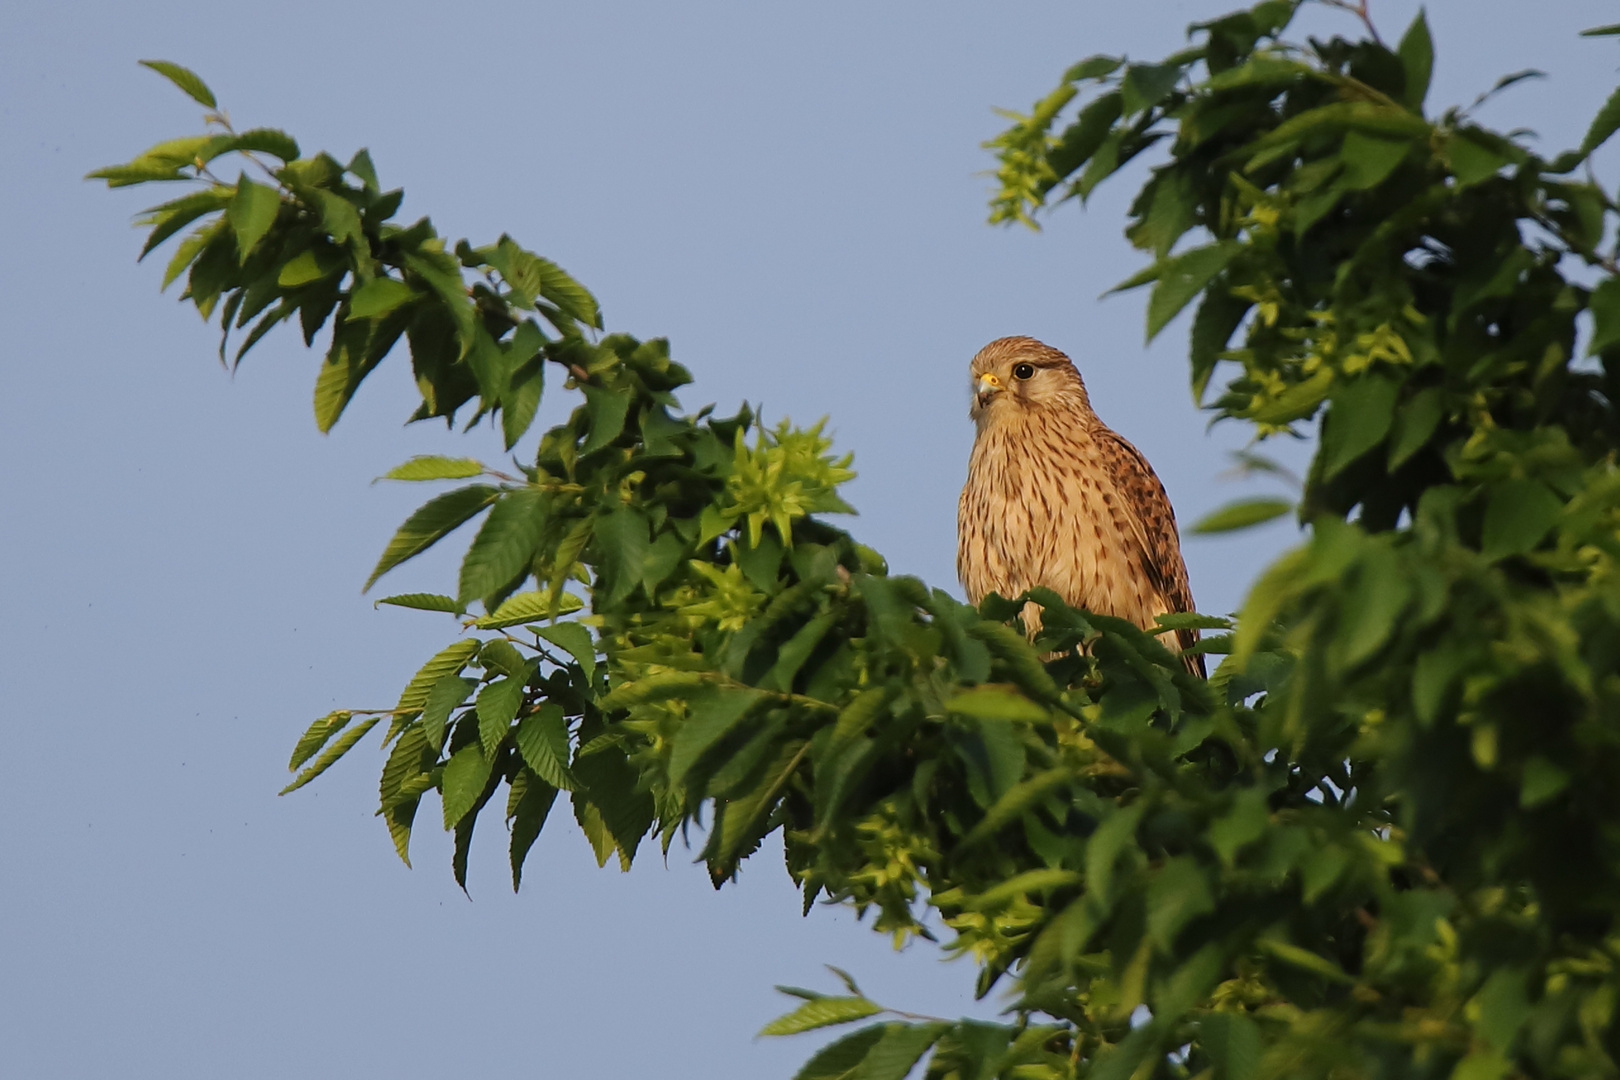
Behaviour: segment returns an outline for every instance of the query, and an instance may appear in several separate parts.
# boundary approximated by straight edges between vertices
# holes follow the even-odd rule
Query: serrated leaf
[[[518,798],[509,811],[511,822],[511,836],[509,856],[515,892],[521,887],[523,865],[534,842],[538,837],[555,801],[557,788],[536,777],[520,772],[513,789]],[[518,794],[519,783],[523,790]]]
[[[535,555],[545,524],[543,493],[531,488],[505,491],[494,504],[462,562],[459,585],[460,596],[464,603],[476,598],[487,596],[511,583],[528,568]]]
[[[488,781],[491,765],[478,743],[470,743],[455,752],[445,764],[441,782],[441,790],[444,824],[447,831],[455,828],[477,803]]]
[[[818,1051],[795,1075],[794,1080],[861,1080],[862,1067],[867,1055],[881,1040],[885,1031],[885,1025],[875,1024],[840,1038]]]
[[[360,724],[345,731],[290,783],[278,793],[284,795],[301,787],[317,777],[343,756],[380,721],[381,717],[374,716]]]
[[[484,463],[472,458],[455,458],[431,455],[422,455],[414,457],[383,474],[379,479],[418,481],[466,478],[479,475],[485,471]]]
[[[141,223],[154,226],[137,260],[143,260],[152,250],[199,217],[222,210],[227,206],[234,193],[232,188],[216,187],[205,191],[196,192],[153,208],[144,213]]]
[[[884,1011],[883,1007],[867,999],[859,997],[823,997],[806,1003],[788,1014],[778,1018],[761,1029],[760,1035],[789,1035],[864,1018]]]
[[[212,221],[205,223],[186,237],[177,248],[166,269],[160,289],[164,290],[185,271],[204,249],[213,242],[227,225],[226,217],[222,216]]]
[[[688,709],[687,719],[676,732],[669,762],[669,779],[672,784],[679,784],[703,753],[739,723],[748,710],[764,696],[760,691],[744,688],[721,688],[705,684],[686,694]]]
[[[452,674],[440,678],[433,685],[422,706],[421,729],[436,753],[442,750],[446,730],[451,712],[464,703],[477,685],[477,681]]]
[[[423,708],[433,687],[443,678],[460,673],[480,647],[480,641],[468,638],[456,641],[433,656],[419,669],[402,692],[397,708],[401,713]]]
[[[236,192],[227,208],[226,215],[236,236],[239,258],[242,263],[246,261],[272,227],[282,206],[281,196],[277,189],[256,183],[243,174],[238,180]]]
[[[860,1080],[904,1080],[924,1054],[951,1027],[947,1023],[934,1022],[925,1024],[891,1023],[883,1025],[883,1037],[867,1051],[858,1074]]]
[[[1241,249],[1241,244],[1225,241],[1191,250],[1156,264],[1156,282],[1150,297],[1147,313],[1147,340],[1151,342],[1167,323],[1200,293],[1208,283],[1228,265]]]
[[[290,135],[278,129],[262,128],[253,128],[231,137],[228,141],[228,149],[238,151],[269,153],[284,162],[295,161],[300,155],[298,144]]]
[[[415,299],[420,295],[407,284],[391,277],[378,276],[360,285],[351,293],[350,300],[349,317],[355,319],[368,319],[380,317]]]
[[[523,717],[519,723],[515,739],[519,752],[526,764],[542,779],[554,787],[563,790],[575,790],[579,784],[568,767],[569,755],[568,721],[560,705],[548,702],[535,712]]]
[[[458,614],[464,610],[454,598],[439,594],[417,593],[395,595],[377,600],[374,605],[386,604],[420,610],[435,611]]]
[[[193,72],[182,66],[168,61],[158,60],[140,60],[139,63],[161,74],[197,102],[210,109],[217,108],[215,96],[209,87]]]
[[[529,591],[515,594],[501,603],[494,613],[478,618],[473,624],[479,629],[496,629],[546,619],[580,610],[584,605],[580,598],[570,593],[562,593],[555,597],[547,591]]]
[[[564,649],[580,666],[588,681],[593,679],[596,666],[596,644],[588,628],[580,622],[567,622],[538,627],[534,630],[538,636]]]
[[[288,765],[289,771],[295,770],[324,746],[329,739],[349,723],[353,714],[347,710],[336,710],[314,721],[298,740]]]
[[[364,592],[387,571],[427,549],[439,540],[486,508],[500,496],[500,489],[487,485],[472,485],[435,497],[411,514],[391,539],[365,586]]]
[[[1188,531],[1193,534],[1212,534],[1232,531],[1271,521],[1288,513],[1295,508],[1290,500],[1275,498],[1257,498],[1230,503],[1202,518],[1190,527]]]
[[[509,677],[488,682],[477,694],[476,709],[480,740],[486,757],[492,757],[496,748],[509,730],[522,703],[525,687],[523,679]]]

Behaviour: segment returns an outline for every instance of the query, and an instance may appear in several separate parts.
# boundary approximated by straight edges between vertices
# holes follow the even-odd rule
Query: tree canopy
[[[1620,271],[1612,251],[1615,202],[1583,164],[1620,125],[1620,91],[1603,104],[1580,147],[1548,159],[1458,107],[1437,113],[1425,103],[1435,48],[1421,14],[1392,49],[1375,34],[1292,42],[1293,0],[1270,1],[1193,27],[1188,48],[1156,64],[1087,58],[993,143],[1001,167],[991,220],[1025,223],[1154,153],[1127,235],[1152,261],[1120,287],[1150,286],[1149,337],[1190,306],[1192,393],[1260,439],[1320,430],[1300,503],[1240,503],[1204,524],[1232,529],[1295,510],[1310,536],[1262,575],[1237,618],[1164,616],[1158,633],[1067,607],[1045,589],[972,607],[905,575],[831,521],[852,471],[820,429],[684,410],[675,394],[691,377],[663,343],[605,331],[595,297],[562,269],[505,235],[480,247],[393,219],[402,195],[381,185],[368,154],[306,156],[283,131],[233,129],[201,78],[174,63],[148,62],[208,110],[208,129],[92,175],[115,185],[180,182],[186,193],[149,211],[147,251],[180,236],[164,278],[221,328],[220,356],[238,359],[282,321],[327,344],[313,401],[323,431],[403,338],[422,401],[412,418],[497,424],[511,450],[529,433],[548,375],[578,404],[511,473],[465,458],[415,458],[388,474],[401,482],[465,481],[431,498],[394,534],[367,585],[481,515],[453,588],[380,600],[449,617],[446,647],[418,667],[392,710],[322,716],[297,740],[293,791],[380,729],[379,813],[404,860],[424,797],[436,795],[463,883],[477,823],[502,806],[514,888],[538,832],[567,805],[599,861],[629,866],[646,843],[697,845],[718,887],[778,829],[804,901],[849,904],[898,942],[949,929],[944,948],[974,958],[980,994],[1007,994],[1008,1022],[949,1021],[888,1010],[848,984],[836,995],[784,987],[804,1003],[765,1030],[780,1035],[875,1017],[814,1055],[799,1076],[899,1080],[926,1056],[928,1077],[1582,1077],[1620,1074],[1620,816],[1608,791],[1620,765],[1620,418]],[[1190,675],[1159,637],[1185,625],[1206,630],[1201,651],[1223,658],[1207,682]],[[1044,608],[1033,643],[1017,619],[1026,599]]]

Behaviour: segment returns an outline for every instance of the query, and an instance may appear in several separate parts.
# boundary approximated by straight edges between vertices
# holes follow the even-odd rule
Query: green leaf
[[[552,625],[535,627],[535,632],[539,637],[556,645],[568,652],[580,666],[588,682],[593,679],[596,667],[596,645],[587,626],[578,622],[560,622]],[[576,599],[565,594],[570,601]]]
[[[631,398],[629,390],[615,390],[586,384],[582,388],[587,400],[586,412],[589,418],[589,435],[580,450],[581,455],[588,454],[613,442],[623,431]]]
[[[1344,172],[1338,184],[1347,190],[1353,191],[1370,189],[1383,182],[1407,156],[1415,144],[1411,139],[1382,137],[1352,129],[1345,134],[1340,153],[1344,166]],[[1300,231],[1306,231],[1307,226],[1301,224]]]
[[[1257,498],[1230,503],[1202,518],[1190,527],[1189,532],[1195,534],[1213,534],[1238,530],[1273,520],[1294,510],[1294,503],[1290,500],[1274,498]]]
[[[477,695],[476,706],[480,740],[485,756],[492,758],[497,747],[510,728],[523,701],[525,683],[522,679],[509,677],[488,682]]]
[[[984,816],[960,841],[960,847],[965,848],[979,843],[992,837],[1003,828],[1043,801],[1052,792],[1071,782],[1074,778],[1070,770],[1059,766],[1010,786],[987,810]]]
[[[1420,8],[1398,45],[1397,51],[1405,76],[1405,87],[1402,97],[1403,103],[1420,115],[1430,85],[1434,58],[1433,42],[1424,10]]]
[[[1214,1080],[1247,1080],[1260,1075],[1261,1039],[1258,1025],[1243,1012],[1210,1011],[1198,1021],[1199,1043],[1214,1068]]]
[[[1394,408],[1400,385],[1394,380],[1371,374],[1365,374],[1338,387],[1324,426],[1321,452],[1323,475],[1330,478],[1356,459],[1383,441],[1394,420]]]
[[[898,1023],[883,1024],[883,1037],[867,1051],[858,1074],[859,1080],[904,1080],[924,1054],[950,1027],[948,1023],[934,1022],[920,1024]]]
[[[1462,186],[1473,185],[1497,175],[1500,170],[1511,163],[1512,158],[1477,129],[1467,128],[1453,134],[1445,145],[1452,171]]]
[[[1620,35],[1620,24],[1611,24],[1587,29],[1580,32],[1580,36],[1587,37],[1607,36]]]
[[[414,457],[384,474],[378,479],[388,479],[414,481],[466,478],[478,475],[485,471],[485,465],[476,459],[425,455]]]
[[[314,249],[307,249],[282,266],[276,278],[276,284],[283,289],[293,289],[318,281],[338,269],[341,264],[334,261],[324,261]]]
[[[1594,331],[1587,350],[1587,355],[1596,355],[1620,342],[1620,277],[1611,276],[1601,281],[1591,292],[1588,303],[1594,319]]]
[[[1561,500],[1541,481],[1526,479],[1508,479],[1493,485],[1489,491],[1484,517],[1481,549],[1486,558],[1495,559],[1529,552],[1536,547],[1557,522],[1563,507]]]
[[[289,771],[295,770],[317,752],[335,734],[346,726],[352,718],[352,712],[345,710],[336,710],[314,721],[297,742],[288,765]]]
[[[351,293],[350,300],[349,317],[353,319],[370,319],[380,317],[417,298],[421,295],[404,282],[385,276],[378,276],[362,284]]]
[[[381,720],[381,716],[375,716],[345,731],[290,783],[278,793],[283,795],[302,787],[321,774],[345,754]]]
[[[463,560],[460,573],[459,591],[464,603],[475,598],[490,596],[525,573],[536,553],[545,523],[543,493],[535,489],[517,489],[504,492],[494,505]]]
[[[420,610],[445,612],[455,614],[461,614],[463,609],[454,598],[438,594],[420,593],[396,594],[377,600],[374,605],[386,604]]]
[[[1430,387],[1416,393],[1401,406],[1395,418],[1387,465],[1388,470],[1392,472],[1404,464],[1431,439],[1443,415],[1443,390],[1438,387]]]
[[[1150,881],[1146,895],[1148,932],[1151,939],[1167,952],[1171,951],[1176,937],[1189,921],[1215,910],[1215,902],[1205,873],[1192,857],[1178,856],[1166,860]]]
[[[763,1036],[795,1034],[831,1025],[850,1022],[884,1011],[883,1007],[867,999],[859,997],[825,997],[803,1004],[793,1011],[769,1023],[758,1033]]]
[[[887,1025],[874,1024],[845,1036],[822,1048],[795,1074],[794,1080],[863,1080],[862,1067],[867,1055],[883,1038]]]
[[[1147,313],[1147,339],[1150,343],[1167,323],[1200,293],[1210,281],[1226,267],[1241,249],[1241,244],[1223,240],[1215,244],[1190,250],[1158,264],[1157,279],[1149,301]]]
[[[479,649],[480,643],[475,639],[467,638],[456,641],[436,654],[420,668],[403,690],[396,708],[402,713],[423,708],[436,684],[445,677],[459,674]]]
[[[1159,104],[1174,89],[1182,74],[1182,68],[1179,64],[1166,63],[1162,64],[1133,64],[1128,66],[1121,82],[1122,106],[1124,114],[1129,116]]]
[[[487,485],[472,485],[435,497],[413,513],[393,536],[365,585],[366,591],[387,571],[425,550],[487,507],[499,497],[500,489]]]
[[[263,128],[253,128],[229,138],[225,144],[229,150],[268,153],[285,162],[295,161],[300,156],[298,144],[291,136],[277,129]]]
[[[141,60],[139,63],[161,74],[197,102],[209,109],[217,108],[215,96],[206,84],[192,71],[175,63],[159,60]]]
[[[488,781],[492,763],[487,759],[478,743],[469,743],[455,752],[445,764],[441,782],[444,825],[447,831],[456,827],[478,802]]]
[[[227,225],[227,220],[223,216],[201,226],[186,237],[177,248],[168,265],[161,286],[164,290],[185,271],[200,254],[206,248],[218,237]]]
[[[137,260],[143,260],[152,250],[199,217],[225,209],[234,195],[234,189],[220,185],[205,191],[196,192],[150,209],[144,213],[140,223],[154,226]]]
[[[1013,688],[988,685],[969,689],[955,695],[944,703],[947,711],[992,721],[1018,721],[1028,723],[1042,723],[1050,719],[1047,710]]]
[[[510,864],[512,869],[514,892],[521,887],[522,869],[528,853],[541,831],[556,798],[557,788],[532,775],[520,774],[512,790],[518,797],[509,810],[511,822]]]
[[[764,696],[758,691],[742,688],[720,688],[705,684],[698,690],[687,695],[688,717],[676,732],[668,767],[670,784],[679,784],[704,752],[721,739],[741,721],[751,707]]]
[[[537,711],[523,717],[518,726],[515,741],[522,758],[539,777],[555,788],[573,791],[579,786],[569,767],[569,742],[568,721],[560,705],[548,702]]]
[[[275,222],[282,205],[280,193],[274,188],[258,184],[243,175],[238,180],[235,194],[227,208],[226,215],[235,234],[240,262],[245,263]]]
[[[1522,772],[1520,796],[1520,806],[1525,809],[1531,809],[1549,802],[1563,792],[1572,781],[1570,774],[1541,755],[1534,755],[1525,760]]]
[[[452,674],[439,679],[433,685],[422,706],[421,729],[436,754],[442,750],[446,730],[451,712],[464,703],[478,684],[475,680]]]
[[[1606,101],[1593,120],[1577,152],[1584,158],[1588,156],[1601,145],[1620,128],[1620,88],[1617,88]]]

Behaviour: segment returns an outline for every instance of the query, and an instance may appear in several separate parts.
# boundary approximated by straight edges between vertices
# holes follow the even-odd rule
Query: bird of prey
[[[1029,337],[1005,337],[988,343],[971,361],[972,416],[977,430],[959,506],[957,568],[970,603],[978,604],[991,590],[1011,599],[1032,587],[1046,586],[1074,607],[1126,619],[1145,629],[1156,630],[1155,615],[1194,610],[1173,511],[1163,486],[1139,451],[1095,416],[1079,372],[1065,353]],[[1027,605],[1024,619],[1032,637],[1039,626],[1039,607]],[[1178,645],[1185,650],[1197,639],[1196,630],[1178,630]],[[1191,672],[1205,674],[1202,655],[1184,657]]]

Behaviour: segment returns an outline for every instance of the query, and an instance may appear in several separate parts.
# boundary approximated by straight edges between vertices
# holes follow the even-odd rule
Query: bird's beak
[[[975,392],[978,404],[981,408],[988,404],[989,400],[1002,388],[1001,380],[994,373],[984,373],[975,382]]]

